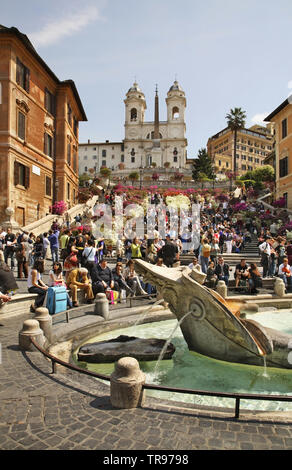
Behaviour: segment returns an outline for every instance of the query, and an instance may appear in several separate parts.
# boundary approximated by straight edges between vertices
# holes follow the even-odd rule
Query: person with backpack
[[[167,234],[165,243],[162,247],[159,252],[159,257],[163,258],[163,263],[168,267],[172,267],[175,262],[178,261],[179,257],[178,246],[174,243],[172,241],[169,234],[168,236]]]
[[[92,268],[95,264],[95,259],[97,251],[94,240],[90,239],[89,239],[86,246],[83,251],[82,258],[82,266],[88,269],[90,273]]]

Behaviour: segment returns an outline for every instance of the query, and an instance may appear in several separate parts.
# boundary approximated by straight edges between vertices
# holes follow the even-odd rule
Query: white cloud
[[[90,23],[98,19],[101,19],[98,9],[94,5],[80,12],[76,13],[72,13],[65,18],[50,22],[45,25],[42,29],[37,32],[32,33],[27,35],[33,44],[37,47],[41,46],[45,46],[57,43],[61,39],[66,36],[70,36],[78,32]]]
[[[255,115],[251,118],[251,123],[254,124],[258,124],[264,126],[266,126],[266,122],[264,122],[264,120],[268,115],[269,113],[267,112],[265,113],[259,113]]]

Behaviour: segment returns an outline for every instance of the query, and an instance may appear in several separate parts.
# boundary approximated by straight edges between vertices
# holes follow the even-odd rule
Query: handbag
[[[105,293],[107,298],[108,299],[110,304],[116,304],[119,296],[119,293],[116,291],[110,290],[112,289],[107,289]]]
[[[83,254],[82,259],[82,263],[83,267],[86,267],[87,262],[88,258],[92,252],[93,250],[93,248],[91,248],[91,249],[87,256],[85,257]]]

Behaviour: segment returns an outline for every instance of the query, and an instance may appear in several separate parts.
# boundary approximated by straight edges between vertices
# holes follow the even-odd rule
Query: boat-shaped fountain
[[[182,269],[170,268],[153,265],[142,260],[135,260],[136,271],[143,276],[144,282],[148,282],[157,287],[160,294],[169,305],[170,310],[174,313],[179,321],[184,317],[180,324],[181,329],[189,350],[223,361],[262,366],[264,362],[268,367],[292,368],[288,358],[292,348],[292,336],[273,329],[264,327],[260,323],[240,317],[241,302],[230,302],[225,300],[216,292],[203,285],[205,275],[197,270],[192,270],[187,267]]]

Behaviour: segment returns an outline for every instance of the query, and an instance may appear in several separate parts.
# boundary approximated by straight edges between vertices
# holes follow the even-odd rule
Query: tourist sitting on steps
[[[109,289],[114,289],[114,284],[113,275],[111,269],[107,265],[107,260],[102,259],[100,263],[96,265],[94,265],[90,272],[94,297],[95,297],[97,293],[105,293]]]
[[[209,288],[214,289],[216,285],[217,281],[217,276],[215,273],[215,266],[214,261],[210,261],[209,264],[206,275],[206,279],[205,283]]]
[[[239,287],[239,284],[246,284],[247,279],[249,278],[248,267],[247,267],[245,259],[242,259],[240,263],[236,265],[235,270],[235,275],[234,273],[235,279],[235,287]]]
[[[120,294],[122,290],[126,291],[126,294],[129,294],[134,295],[134,291],[131,288],[127,283],[123,274],[123,266],[121,262],[118,262],[112,272],[114,283],[114,290],[120,292]]]
[[[278,275],[284,282],[285,286],[286,289],[290,290],[292,285],[291,267],[288,263],[288,258],[284,258],[283,261],[283,263],[279,266]]]
[[[262,281],[261,276],[256,264],[254,263],[252,263],[248,271],[249,272],[249,276],[248,280],[251,294],[257,294],[258,292],[257,287],[262,287]]]
[[[215,268],[215,274],[217,275],[218,281],[221,280],[223,280],[228,287],[228,285],[230,272],[231,270],[232,269],[228,267],[230,266],[224,262],[224,259],[221,255],[218,259],[218,262]]]
[[[67,281],[67,285],[70,289],[72,295],[73,307],[78,307],[77,290],[80,289],[84,290],[85,292],[87,303],[92,303],[94,298],[90,281],[87,275],[89,271],[85,268],[76,268],[71,271],[68,276]]]
[[[131,287],[135,294],[136,295],[137,293],[141,295],[147,295],[147,293],[142,287],[141,282],[134,268],[134,262],[131,258],[131,260],[129,260],[126,266],[125,273],[124,273],[127,284]]]
[[[44,261],[41,259],[37,259],[34,263],[33,267],[29,270],[27,284],[28,288],[28,292],[31,293],[38,294],[38,297],[36,298],[34,303],[31,307],[31,312],[35,312],[36,308],[43,306],[45,299],[48,286],[42,281],[41,276],[44,271]]]

